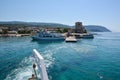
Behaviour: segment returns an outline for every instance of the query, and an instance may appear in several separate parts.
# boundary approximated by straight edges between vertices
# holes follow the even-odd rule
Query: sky
[[[83,23],[83,25],[100,25],[104,26],[114,32],[120,32],[120,0],[0,0],[0,21],[18,21],[35,22],[43,22],[56,23],[60,23],[69,25],[73,25],[76,23],[74,22],[79,22],[79,21]]]

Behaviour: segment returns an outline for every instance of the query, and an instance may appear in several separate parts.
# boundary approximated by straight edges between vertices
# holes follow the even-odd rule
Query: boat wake
[[[23,60],[22,61],[19,65],[19,68],[15,69],[7,76],[5,80],[26,80],[31,77],[32,72],[33,74],[32,69],[32,65],[30,64],[33,64],[34,59],[31,57],[27,58],[26,58]]]
[[[32,66],[34,62],[35,64],[33,56],[29,56],[29,57],[24,58],[20,63],[18,68],[11,71],[12,72],[8,75],[7,76],[4,80],[29,80],[27,79],[32,77],[31,76],[34,72]],[[44,57],[46,66],[48,68],[51,64],[52,66],[53,61],[54,63],[54,58],[52,58],[52,55],[57,52],[55,52],[56,50],[57,49],[58,51],[59,48],[56,48],[52,50],[49,49],[45,51],[42,52],[42,56]],[[38,77],[39,79],[40,77],[39,78],[40,74],[38,70],[37,69]]]

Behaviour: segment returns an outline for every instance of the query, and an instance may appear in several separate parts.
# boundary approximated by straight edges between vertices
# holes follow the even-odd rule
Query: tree
[[[8,30],[7,29],[3,29],[3,34],[7,34],[8,32]]]
[[[63,30],[63,34],[65,32],[68,32],[68,28],[64,28]]]
[[[29,30],[20,30],[19,29],[18,34],[30,34],[32,32]]]
[[[87,30],[85,29],[84,28],[83,33],[87,33]]]
[[[60,33],[64,32],[59,28],[58,27],[56,32]]]

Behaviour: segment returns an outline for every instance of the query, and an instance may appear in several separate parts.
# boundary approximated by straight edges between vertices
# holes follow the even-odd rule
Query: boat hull
[[[86,39],[93,39],[94,38],[93,34],[88,34],[90,35],[83,35],[83,38]]]
[[[43,38],[37,37],[33,37],[32,36],[33,40],[42,41],[48,41],[46,42],[53,41],[64,41],[65,39],[61,37],[62,38]]]

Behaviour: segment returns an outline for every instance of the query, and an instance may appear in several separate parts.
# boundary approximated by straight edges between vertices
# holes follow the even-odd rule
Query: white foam
[[[103,77],[104,76],[100,75],[100,73],[97,73],[97,75],[101,80]]]
[[[51,45],[53,46],[48,46],[44,52],[43,51],[44,55],[41,55],[44,57],[46,65],[48,68],[51,64],[52,65],[53,62],[54,64],[54,60],[53,55],[57,53],[57,51],[59,51],[61,49],[66,47],[67,46],[56,45],[58,46],[55,45]],[[53,48],[52,49],[52,47],[53,47]]]
[[[33,72],[32,68],[33,58],[32,57],[26,58],[20,63],[20,65],[24,66],[17,69],[14,69],[6,78],[5,80],[28,80],[28,78],[30,78]],[[31,64],[27,66],[22,65],[25,64]]]
[[[33,70],[32,65],[34,62],[35,64],[34,59],[33,57],[28,57],[30,58],[25,58],[24,61],[23,59],[19,65],[23,66],[13,70],[4,80],[29,80],[27,79],[32,77],[30,76],[34,73]],[[53,60],[52,55],[53,53],[49,50],[45,52],[48,54],[44,54],[43,57],[45,57],[45,62],[47,67],[49,67],[52,63],[53,61],[54,63],[54,58]],[[38,78],[40,78],[40,74],[39,73],[38,68],[36,68],[38,74]],[[27,66],[26,67],[26,65],[27,65]]]

